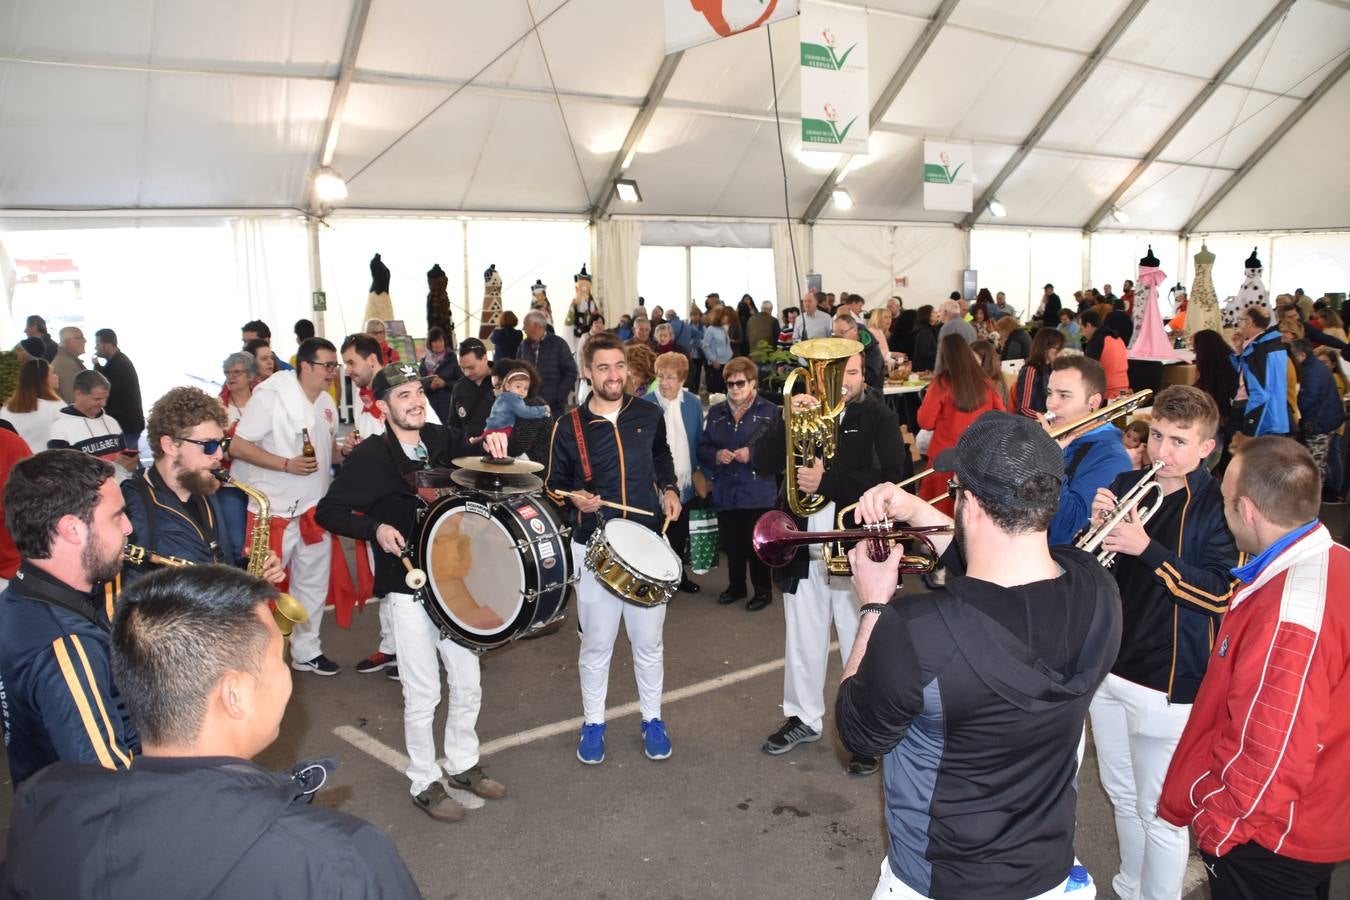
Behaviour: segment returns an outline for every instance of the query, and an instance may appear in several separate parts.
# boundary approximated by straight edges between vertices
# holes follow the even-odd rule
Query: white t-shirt
[[[0,407],[0,416],[11,423],[17,432],[24,440],[34,454],[41,452],[46,449],[54,421],[65,403],[58,400],[38,399],[38,407],[35,411],[24,413],[14,413],[6,407]]]
[[[301,475],[259,467],[252,467],[249,484],[261,491],[269,498],[272,515],[289,518],[300,515],[316,505],[326,492],[331,481],[332,448],[337,426],[337,411],[330,395],[324,390],[314,403],[315,413],[314,426],[310,428],[310,439],[315,449],[318,470],[310,475]],[[286,452],[291,443],[282,446],[272,433],[274,417],[280,399],[274,391],[255,391],[240,419],[236,435],[275,455],[290,457],[295,454]],[[298,433],[289,438],[298,446]],[[257,510],[250,500],[250,509]]]
[[[62,410],[53,421],[49,440],[61,442],[58,446],[66,446],[112,463],[118,485],[132,476],[132,472],[114,462],[124,449],[125,441],[120,424],[106,412],[95,418],[87,417],[68,406],[69,412]]]

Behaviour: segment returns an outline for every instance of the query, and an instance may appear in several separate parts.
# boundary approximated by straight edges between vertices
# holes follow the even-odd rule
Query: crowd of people
[[[0,412],[4,523],[0,541],[0,704],[16,801],[1,894],[81,896],[112,879],[160,892],[243,896],[284,868],[287,895],[417,895],[417,887],[382,830],[307,802],[327,777],[329,761],[307,761],[278,776],[248,762],[277,738],[296,672],[332,678],[344,668],[323,652],[325,610],[379,597],[379,642],[354,670],[400,681],[410,802],[436,822],[464,820],[457,790],[498,801],[508,788],[483,770],[476,727],[485,692],[479,654],[445,635],[406,578],[420,510],[419,475],[465,456],[533,459],[568,539],[580,636],[578,761],[600,766],[609,756],[605,698],[620,625],[630,642],[644,757],[659,763],[676,750],[663,713],[665,604],[625,603],[586,564],[592,536],[622,519],[687,555],[694,506],[715,511],[725,571],[718,603],[762,612],[781,596],[786,633],[781,715],[765,709],[762,752],[778,757],[826,736],[831,638],[845,667],[833,710],[851,776],[883,775],[888,845],[876,896],[1053,896],[1088,882],[1072,846],[1084,730],[1090,724],[1101,782],[1114,812],[1121,867],[1110,879],[1118,897],[1179,897],[1193,830],[1215,897],[1326,896],[1332,864],[1350,857],[1344,817],[1350,617],[1333,601],[1350,577],[1350,558],[1319,520],[1320,504],[1344,494],[1342,325],[1325,302],[1247,308],[1233,334],[1195,334],[1195,383],[1157,391],[1146,414],[1124,428],[1102,409],[1131,391],[1127,354],[1135,292],[1126,288],[1077,291],[1074,311],[1048,286],[1026,328],[1001,291],[907,309],[899,296],[867,312],[861,295],[812,293],[778,315],[746,294],[733,309],[713,293],[686,315],[641,303],[609,328],[596,304],[558,333],[548,307],[502,316],[487,340],[431,329],[419,359],[401,359],[380,318],[335,344],[296,322],[296,354],[283,360],[264,321],[245,322],[217,394],[176,386],[143,410],[135,368],[110,329],[99,330],[91,369],[79,328],[51,339],[40,316],[29,317],[18,384]],[[829,531],[848,507],[859,526],[931,528],[936,553],[922,591],[897,593],[903,546],[858,542],[842,579],[819,545],[773,571],[754,552],[750,535],[765,512],[783,510],[803,532]],[[826,336],[856,341],[862,349],[841,361],[842,407],[829,456],[797,461],[783,409],[805,417],[821,400],[809,390],[784,397],[769,388],[777,351]],[[927,382],[914,417],[930,470],[911,491],[898,484],[916,466],[901,417],[880,391],[893,373]],[[172,815],[170,846],[216,843],[209,866],[170,871],[136,821]],[[209,799],[215,815],[240,827],[237,840],[165,799],[186,789]],[[1148,481],[1158,490],[1148,515],[1114,513]],[[1104,563],[1074,543],[1109,520]],[[815,511],[801,516],[785,490],[787,468]],[[676,591],[693,596],[701,587],[681,568]],[[340,401],[343,375],[351,384],[350,428]],[[443,698],[448,709],[439,743],[432,722]],[[193,564],[156,571],[155,556]]]

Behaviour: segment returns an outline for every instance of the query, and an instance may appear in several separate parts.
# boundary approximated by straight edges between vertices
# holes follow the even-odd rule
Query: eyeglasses
[[[745,379],[737,379],[735,380],[727,380],[725,383],[728,388],[738,388],[746,386],[751,382]]]
[[[955,501],[958,495],[962,489],[962,485],[957,482],[955,478],[952,478],[947,480],[947,490],[948,498]]]
[[[309,363],[312,366],[324,368],[327,372],[332,372],[337,370],[341,364],[335,361],[325,362],[320,362],[317,361]]]
[[[204,454],[209,456],[214,455],[218,452],[228,449],[229,439],[217,439],[199,440],[186,437],[181,437],[180,441],[191,443],[201,447]]]

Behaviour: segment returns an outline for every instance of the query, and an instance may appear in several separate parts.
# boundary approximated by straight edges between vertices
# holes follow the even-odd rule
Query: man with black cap
[[[1073,547],[1049,547],[1046,530],[1057,505],[1064,468],[1062,452],[1036,422],[997,411],[983,414],[933,465],[954,473],[955,521],[893,484],[879,485],[863,494],[857,512],[860,522],[953,527],[954,533],[933,539],[950,574],[943,594],[918,593],[892,601],[898,581],[900,548],[893,548],[884,562],[873,562],[862,543],[849,552],[854,584],[863,603],[861,624],[837,694],[836,722],[843,745],[856,754],[885,755],[884,780],[889,846],[876,896],[931,897],[1048,897],[1091,882],[1074,857],[1076,779],[1087,708],[1117,653],[1121,634],[1120,597],[1113,578],[1088,554]]]
[[[448,467],[460,442],[456,428],[426,423],[429,406],[416,365],[395,362],[378,371],[370,386],[387,428],[382,435],[357,444],[317,507],[316,521],[330,532],[366,541],[375,548],[375,590],[389,610],[405,704],[404,726],[413,804],[438,821],[456,821],[464,817],[464,808],[448,792],[440,778],[447,777],[450,786],[491,800],[505,796],[505,787],[485,775],[479,765],[479,746],[475,728],[481,702],[479,659],[476,653],[442,636],[414,595],[405,591],[405,571],[400,558],[413,534],[419,501],[411,476],[422,468]],[[432,722],[441,697],[440,663],[444,663],[449,698],[443,750],[447,768],[438,765]],[[506,456],[506,435],[495,433],[484,436],[484,450],[494,457]]]

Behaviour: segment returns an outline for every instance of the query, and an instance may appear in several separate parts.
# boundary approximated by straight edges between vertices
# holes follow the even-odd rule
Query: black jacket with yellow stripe
[[[1166,693],[1170,702],[1192,704],[1203,677],[1222,615],[1226,614],[1235,581],[1231,571],[1241,560],[1225,519],[1219,482],[1202,466],[1188,475],[1184,488],[1165,496],[1160,508],[1144,528],[1151,542],[1137,558],[1119,554],[1113,568],[1121,593],[1123,628],[1120,651],[1111,673],[1130,681]],[[1136,470],[1119,475],[1109,488],[1119,498],[1140,480],[1146,470]]]
[[[134,752],[139,753],[139,740],[112,680],[110,657],[110,620],[118,585],[110,582],[91,593],[79,592],[25,561],[0,597],[0,698],[11,777],[16,786],[44,767],[59,760],[91,762],[109,769],[128,769]]]

